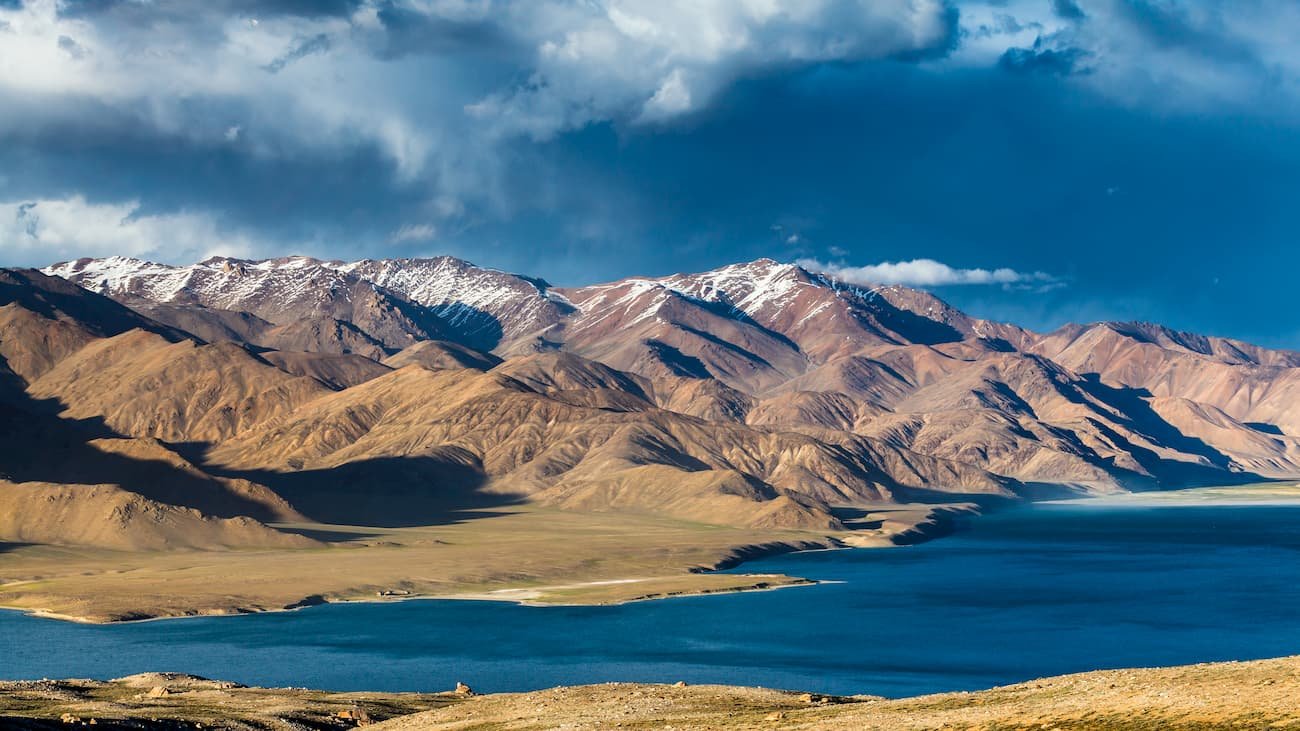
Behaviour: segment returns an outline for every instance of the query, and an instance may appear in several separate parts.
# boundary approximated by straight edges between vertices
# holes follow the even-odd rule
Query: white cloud
[[[214,219],[206,214],[186,211],[163,214],[142,214],[139,201],[93,204],[78,196],[62,199],[46,199],[0,202],[0,259],[6,264],[45,265],[56,261],[89,256],[127,255],[147,257],[167,261],[194,261],[214,255],[244,255],[257,247],[247,236],[222,232]]]
[[[371,145],[387,155],[400,175],[410,179],[423,172],[435,154],[458,163],[456,151],[463,150],[464,103],[482,92],[458,89],[452,62],[429,57],[412,60],[386,59],[375,53],[385,31],[369,21],[376,6],[367,3],[351,17],[279,15],[258,20],[227,13],[219,5],[187,7],[183,13],[163,5],[144,7],[129,3],[77,14],[61,13],[58,0],[30,0],[15,8],[0,6],[0,20],[8,29],[0,32],[0,105],[14,112],[0,117],[0,135],[68,124],[86,124],[87,108],[107,122],[132,126],[131,132],[185,138],[205,145],[244,142],[253,155],[283,156]]]
[[[523,5],[531,10],[516,14],[521,29],[534,29],[537,54],[529,80],[517,89],[491,94],[466,108],[474,115],[494,121],[499,132],[528,134],[540,139],[597,121],[659,122],[699,110],[735,79],[778,67],[832,61],[857,61],[945,49],[951,39],[950,11],[944,0],[729,0],[721,3],[696,0],[593,0],[585,3],[541,2]]]
[[[1228,103],[1244,111],[1275,110],[1281,106],[1296,114],[1300,93],[1300,53],[1294,41],[1294,29],[1300,26],[1300,4],[1287,1],[1253,0],[1206,0],[1192,3],[1163,0],[1078,0],[1069,6],[1078,11],[1063,13],[1049,0],[964,0],[961,5],[961,45],[944,64],[963,67],[995,65],[1009,48],[1027,49],[1033,54],[1067,54],[1075,56],[1074,82],[1121,103],[1172,109],[1211,110]]]
[[[651,121],[667,119],[690,110],[692,105],[692,99],[690,90],[685,80],[681,68],[672,70],[652,96],[645,104],[637,121]]]
[[[0,104],[12,113],[0,116],[0,132],[84,118],[91,99],[160,132],[223,143],[232,128],[256,151],[270,156],[297,149],[371,144],[386,152],[407,180],[430,171],[441,187],[485,182],[468,173],[494,143],[484,133],[531,135],[542,139],[601,120],[655,124],[701,110],[732,82],[786,67],[945,52],[953,42],[952,10],[945,0],[460,0],[365,0],[350,14],[239,16],[222,3],[169,5],[162,2],[108,4],[94,12],[60,13],[61,0],[30,0],[13,7],[0,4]],[[960,0],[960,47],[938,68],[994,66],[1010,47],[1086,53],[1087,71],[1078,81],[1117,98],[1175,104],[1191,99],[1219,102],[1300,97],[1300,56],[1292,32],[1300,23],[1300,3],[1262,0],[1134,3],[1127,0],[1078,0],[1083,18],[1066,17],[1048,0]],[[385,18],[403,14],[445,29],[482,29],[502,49],[444,50],[436,36],[407,54],[387,52],[396,32]],[[207,113],[204,104],[244,107],[237,118]],[[516,67],[498,73],[483,69],[495,62]]]
[[[1048,289],[1062,285],[1058,279],[1044,272],[1022,272],[1008,268],[987,269],[983,268],[959,269],[932,259],[916,259],[908,261],[888,262],[856,267],[802,258],[796,263],[809,270],[824,273],[844,282],[865,286],[897,284],[920,287],[963,285],[995,285],[1041,289]]]
[[[77,14],[61,12],[61,0],[30,0],[16,7],[0,6],[0,98],[0,135],[85,122],[88,109],[111,110],[132,128],[218,146],[237,141],[251,154],[274,156],[370,145],[387,154],[402,181],[435,181],[439,194],[474,195],[496,183],[499,138],[520,134],[543,138],[599,120],[656,124],[700,110],[734,78],[782,65],[878,58],[944,47],[951,31],[945,0],[538,0],[527,2],[489,2],[485,0],[364,0],[352,14],[303,16],[283,13],[254,18],[230,12],[224,4],[123,3]],[[469,54],[441,49],[438,44],[461,33],[481,33],[495,47]],[[398,54],[389,50],[402,31],[389,23],[426,24],[433,36]]]
[[[262,158],[292,158],[306,153],[345,161],[347,152],[378,150],[391,164],[398,183],[427,188],[430,218],[447,231],[446,218],[515,206],[507,191],[520,156],[509,146],[518,135],[544,139],[603,120],[649,129],[707,108],[735,81],[820,63],[943,54],[952,43],[952,8],[943,0],[363,0],[351,14],[236,13],[231,3],[149,2],[92,3],[74,14],[62,0],[27,0],[19,5],[0,3],[0,145],[91,129],[107,139],[184,140]],[[1070,81],[1137,105],[1232,104],[1227,113],[1267,113],[1300,100],[1300,54],[1292,36],[1300,23],[1300,4],[1283,0],[1210,0],[1200,3],[1077,0],[1085,19],[1064,17],[1049,0],[961,0],[961,45],[947,60],[927,62],[930,70],[995,66],[1008,48],[1076,49],[1086,55],[1087,72]]]
[[[405,224],[399,228],[390,235],[390,241],[394,243],[421,241],[428,241],[434,239],[437,235],[437,228],[431,224],[426,223],[422,224]]]

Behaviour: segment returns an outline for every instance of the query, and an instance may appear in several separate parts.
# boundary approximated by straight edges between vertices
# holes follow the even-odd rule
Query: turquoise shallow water
[[[442,690],[462,680],[485,692],[618,680],[712,682],[895,696],[947,690],[983,688],[1045,675],[1104,668],[1266,657],[1300,653],[1300,506],[1162,507],[1049,504],[986,516],[957,536],[903,549],[812,552],[752,562],[739,571],[784,572],[837,583],[769,592],[675,599],[611,607],[523,607],[500,603],[437,600],[324,606],[288,613],[176,620],[112,626],[83,626],[0,611],[0,678],[112,677],[148,670],[175,670],[253,684],[337,689]]]

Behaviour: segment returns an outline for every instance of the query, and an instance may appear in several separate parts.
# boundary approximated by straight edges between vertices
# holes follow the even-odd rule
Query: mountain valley
[[[297,257],[260,261],[215,258],[186,267],[112,257],[0,272],[0,428],[11,447],[0,461],[0,549],[19,562],[0,581],[0,604],[61,612],[77,602],[32,589],[57,553],[200,551],[227,576],[253,551],[313,555],[339,548],[327,526],[369,526],[381,532],[461,523],[490,524],[499,513],[540,526],[538,515],[588,516],[594,525],[678,525],[682,535],[710,535],[688,561],[668,561],[665,576],[726,562],[729,551],[744,545],[889,545],[947,530],[952,514],[1019,501],[1300,477],[1300,423],[1291,405],[1300,386],[1300,354],[1137,323],[1092,323],[1043,334],[966,315],[928,293],[899,286],[863,288],[793,265],[763,259],[706,272],[566,288],[445,257],[344,263]],[[457,580],[454,565],[416,588],[436,593],[440,581],[464,589],[617,578],[616,568],[575,569],[593,557],[576,548],[563,569],[512,573],[488,567]],[[163,613],[274,608],[262,599],[202,603]],[[374,589],[308,582],[299,596],[355,597]],[[119,619],[132,613],[120,607],[85,614]]]

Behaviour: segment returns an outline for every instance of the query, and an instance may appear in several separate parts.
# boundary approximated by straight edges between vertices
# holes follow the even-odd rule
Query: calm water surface
[[[905,549],[812,552],[749,563],[741,571],[784,572],[828,581],[817,586],[768,592],[665,600],[614,607],[524,607],[499,603],[437,600],[324,606],[288,613],[174,620],[114,626],[83,626],[0,611],[0,678],[113,677],[149,670],[175,670],[260,685],[389,690],[443,690],[462,680],[483,691],[506,691],[615,680],[712,682],[897,696],[945,690],[975,689],[1047,675],[1102,668],[1268,657],[1300,653],[1300,506],[1161,506],[1041,505],[987,516],[960,535]]]

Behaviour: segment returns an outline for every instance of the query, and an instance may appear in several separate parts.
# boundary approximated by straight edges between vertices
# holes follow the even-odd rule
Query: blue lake
[[[87,627],[0,611],[0,678],[113,677],[149,670],[172,670],[260,685],[387,690],[444,690],[461,680],[489,692],[608,681],[712,682],[892,696],[986,687],[1047,675],[1110,667],[1162,665],[1300,654],[1300,506],[1122,506],[1083,503],[1035,506],[986,516],[955,536],[911,548],[812,552],[747,563],[740,571],[783,572],[827,581],[817,586],[756,593],[674,599],[610,607],[524,607],[502,603],[424,600],[384,604],[327,605],[295,612]]]

